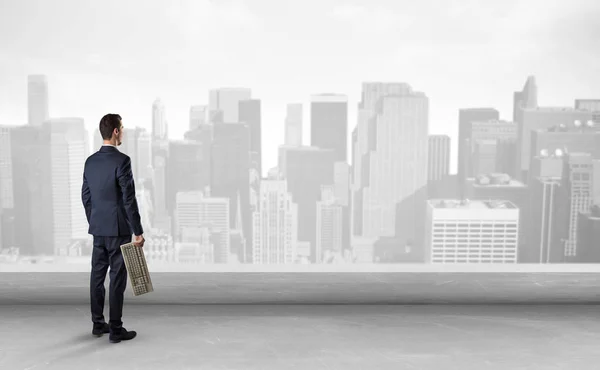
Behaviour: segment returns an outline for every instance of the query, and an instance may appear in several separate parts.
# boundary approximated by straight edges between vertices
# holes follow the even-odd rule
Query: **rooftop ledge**
[[[150,273],[205,273],[209,272],[232,273],[248,273],[252,272],[263,273],[386,273],[400,273],[404,272],[419,273],[467,273],[471,272],[482,273],[600,273],[600,264],[585,264],[581,263],[559,264],[462,264],[458,263],[446,264],[399,263],[395,264],[382,263],[372,264],[367,263],[347,264],[276,264],[272,265],[266,264],[177,264],[161,263],[148,265]],[[81,260],[76,263],[38,263],[34,264],[0,263],[0,273],[7,272],[90,272],[91,258]]]
[[[138,297],[133,296],[129,281],[126,293],[126,304],[195,305],[230,304],[461,304],[600,304],[600,265],[584,264],[556,265],[412,265],[357,264],[356,265],[208,265],[166,270],[157,266],[151,267],[151,277],[155,291]],[[12,272],[8,272],[7,265],[0,265],[0,305],[89,305],[89,268],[86,264],[70,270],[58,265],[51,269],[39,269],[19,272],[18,265],[12,265]],[[105,283],[108,289],[108,276]]]

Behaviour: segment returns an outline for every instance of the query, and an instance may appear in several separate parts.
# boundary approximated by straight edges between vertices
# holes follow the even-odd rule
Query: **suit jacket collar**
[[[98,150],[101,152],[115,152],[119,150],[117,148],[113,146],[104,145]]]

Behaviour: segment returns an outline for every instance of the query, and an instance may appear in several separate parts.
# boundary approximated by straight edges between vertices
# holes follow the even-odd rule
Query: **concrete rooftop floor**
[[[592,305],[518,306],[442,305],[420,306],[380,305],[203,305],[137,305],[125,307],[124,324],[126,328],[138,331],[138,337],[130,341],[111,345],[107,335],[98,339],[91,335],[88,306],[0,305],[0,369],[18,369],[273,369],[484,369],[596,369],[600,356],[600,309]]]
[[[88,273],[0,273],[0,369],[255,369],[259,370],[282,369],[394,369],[551,369],[597,369],[600,362],[600,276],[596,273],[363,273],[153,273],[155,292],[135,298],[127,289],[123,319],[125,328],[138,331],[138,337],[131,341],[112,345],[106,336],[97,339],[90,334]],[[108,318],[108,302],[104,313]]]

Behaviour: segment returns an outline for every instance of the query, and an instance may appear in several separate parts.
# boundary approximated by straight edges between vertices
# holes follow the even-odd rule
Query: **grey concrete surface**
[[[301,369],[374,369],[378,370],[423,369],[499,370],[516,369],[540,370],[573,369],[596,369],[600,354],[600,310],[594,306],[585,305],[523,306],[454,305],[414,306],[379,306],[233,305],[192,306],[188,305],[128,305],[124,312],[125,328],[138,331],[138,337],[131,341],[111,344],[106,336],[99,338],[92,337],[88,306],[0,305],[0,369],[29,369],[234,369],[238,370]]]
[[[383,273],[152,273],[152,278],[155,291],[142,296],[133,296],[129,282],[126,293],[126,304],[341,304],[581,304],[600,303],[600,274],[595,273]],[[13,304],[58,304],[73,305],[89,303],[89,273],[1,273],[0,278],[0,305]]]

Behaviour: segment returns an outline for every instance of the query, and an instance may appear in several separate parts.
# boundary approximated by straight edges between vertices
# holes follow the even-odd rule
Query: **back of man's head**
[[[105,114],[100,121],[99,126],[99,130],[104,141],[105,140],[111,140],[114,129],[121,130],[121,123],[122,117],[118,114]]]

